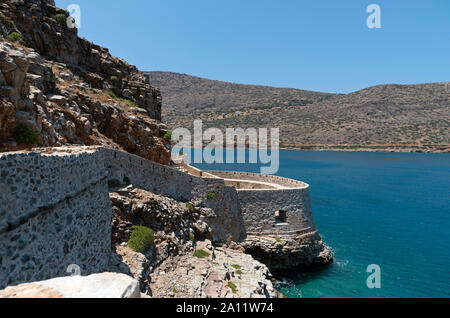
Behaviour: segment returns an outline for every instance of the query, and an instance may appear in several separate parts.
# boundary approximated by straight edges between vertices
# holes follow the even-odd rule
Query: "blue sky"
[[[109,48],[112,54],[122,58],[144,70],[158,70],[185,73],[202,77],[239,83],[256,84],[331,92],[346,93],[379,84],[441,82],[450,81],[450,0],[344,0],[278,0],[133,0],[125,1],[87,0],[56,0],[57,6],[65,8],[74,2],[81,7],[82,26],[78,34],[93,42]],[[381,7],[382,29],[369,29],[366,25],[366,7],[373,2]]]

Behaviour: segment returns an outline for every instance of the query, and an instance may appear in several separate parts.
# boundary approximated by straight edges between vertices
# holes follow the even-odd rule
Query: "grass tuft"
[[[232,290],[233,294],[236,294],[237,292],[237,286],[233,283],[231,281],[227,283],[227,286]]]
[[[5,15],[0,12],[0,24],[1,22],[4,26],[5,25],[10,28],[15,28],[16,26],[14,22],[10,19],[5,16]]]
[[[153,244],[154,240],[154,234],[152,230],[151,229],[144,226],[133,226],[133,229],[131,233],[130,238],[127,244],[130,248],[139,253],[143,253],[147,251],[149,247]]]
[[[61,25],[63,27],[67,28],[67,17],[68,19],[67,15],[63,14],[57,14],[55,17],[55,18],[59,25]]]
[[[110,80],[114,85],[118,85],[116,84],[119,82],[119,78],[116,76],[112,76],[111,75]]]
[[[173,139],[172,138],[172,131],[170,130],[168,131],[167,131],[163,138],[169,140]]]
[[[205,251],[200,249],[201,250],[196,250],[193,255],[193,256],[198,258],[200,259],[207,258],[211,255],[209,253]]]
[[[38,135],[36,131],[26,125],[21,125],[17,126],[14,132],[14,138],[17,143],[23,145],[30,146],[37,145],[39,141]]]
[[[24,46],[28,46],[23,38],[23,36],[19,33],[14,31],[8,35],[8,40],[12,42],[17,42]]]

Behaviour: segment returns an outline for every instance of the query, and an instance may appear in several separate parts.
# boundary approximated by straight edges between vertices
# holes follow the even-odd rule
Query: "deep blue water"
[[[278,175],[310,183],[314,216],[320,232],[325,242],[332,250],[337,262],[326,269],[300,273],[285,279],[279,288],[286,296],[294,297],[450,297],[450,154],[418,154],[317,152],[281,151],[280,168]],[[369,289],[366,284],[367,276],[366,269],[369,264],[378,264],[381,268],[381,289]],[[245,164],[221,165],[195,165],[199,168],[259,172],[258,166]]]

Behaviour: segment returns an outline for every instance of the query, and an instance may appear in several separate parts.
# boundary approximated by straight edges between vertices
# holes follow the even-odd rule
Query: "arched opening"
[[[287,212],[282,210],[280,210],[275,212],[275,222],[278,223],[287,223]]]

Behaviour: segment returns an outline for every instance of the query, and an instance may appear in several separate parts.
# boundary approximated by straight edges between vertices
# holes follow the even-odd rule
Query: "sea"
[[[278,278],[277,289],[287,296],[293,298],[409,298],[450,297],[450,154],[398,153],[295,151],[280,151],[280,167],[277,175],[303,181],[309,184],[315,221],[325,244],[332,250],[336,261],[330,266],[321,269],[287,272]],[[216,170],[260,172],[260,164],[195,164],[198,168]]]

